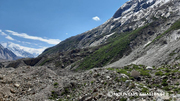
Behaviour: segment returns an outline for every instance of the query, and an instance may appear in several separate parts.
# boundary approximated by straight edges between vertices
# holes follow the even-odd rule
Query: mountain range
[[[48,100],[89,101],[128,101],[135,100],[139,101],[143,100],[148,101],[167,101],[171,100],[178,101],[180,100],[180,86],[179,82],[180,78],[180,33],[180,0],[130,0],[120,7],[110,19],[103,24],[93,29],[78,35],[69,38],[52,47],[48,48],[36,58],[27,58],[14,61],[1,63],[1,67],[7,67],[2,69],[1,69],[0,74],[3,74],[7,76],[0,76],[1,83],[0,81],[0,101],[3,95],[12,95],[8,97],[3,97],[5,100]],[[158,95],[138,96],[141,94],[153,94],[156,93],[160,93],[165,95]],[[1,46],[1,50],[8,51],[0,53],[11,53],[5,48]],[[130,96],[123,95],[123,97],[117,94],[130,94]],[[136,95],[131,96],[135,91]],[[18,54],[22,54],[21,50]],[[8,58],[9,54],[8,55],[4,58]],[[12,82],[16,83],[13,86]],[[23,56],[28,56],[24,54]]]
[[[17,44],[10,42],[4,42],[0,43],[2,46],[3,47],[14,53],[14,54],[18,57],[13,59],[27,58],[32,58],[36,57],[40,54],[42,50],[38,49],[30,48],[22,46],[21,46],[18,44]]]
[[[36,56],[38,54],[32,54],[28,52],[25,50],[24,51],[24,47],[23,49],[20,45],[12,43],[13,42],[9,42],[5,43],[1,43],[2,46],[12,51],[17,57],[22,58],[32,58]]]
[[[17,59],[17,56],[11,51],[6,48],[4,48],[0,43],[0,60],[13,60]]]

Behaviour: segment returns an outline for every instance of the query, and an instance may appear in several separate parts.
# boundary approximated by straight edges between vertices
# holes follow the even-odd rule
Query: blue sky
[[[0,0],[0,42],[12,42],[21,46],[27,47],[31,48],[42,49],[53,46],[64,40],[69,37],[77,35],[96,27],[102,24],[110,18],[111,18],[118,8],[129,0]]]

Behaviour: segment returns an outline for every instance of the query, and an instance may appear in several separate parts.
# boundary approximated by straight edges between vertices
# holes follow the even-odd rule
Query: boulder
[[[147,66],[146,69],[149,70],[153,70],[153,67],[149,66]]]
[[[21,84],[14,84],[14,86],[18,88],[20,85]]]
[[[1,74],[0,76],[0,80],[3,80],[3,76]]]
[[[140,74],[138,71],[134,70],[132,70],[130,74],[132,77],[137,78],[141,75]]]

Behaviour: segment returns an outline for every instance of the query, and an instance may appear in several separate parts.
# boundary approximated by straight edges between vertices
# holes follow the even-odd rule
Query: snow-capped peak
[[[16,55],[19,57],[26,58],[32,58],[37,56],[41,53],[43,52],[46,47],[39,49],[32,48],[21,46],[21,45],[10,42],[6,42],[8,43],[1,43],[3,47],[4,47],[10,50]]]
[[[5,48],[0,44],[0,48],[3,49]]]
[[[152,8],[156,6],[161,6],[167,3],[168,2],[172,1],[170,0],[131,0],[125,3],[125,4],[120,7],[114,15],[113,18],[118,18],[123,16],[124,15],[129,15],[129,13],[139,12],[140,11],[144,9],[148,9],[146,8],[150,7]]]

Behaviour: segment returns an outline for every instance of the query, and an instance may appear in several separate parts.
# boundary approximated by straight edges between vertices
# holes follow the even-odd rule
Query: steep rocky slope
[[[0,43],[0,59],[13,60],[17,59],[17,56],[11,51],[6,48],[4,48]]]
[[[151,66],[171,63],[180,61],[178,59],[179,35],[178,35],[180,27],[179,19],[180,19],[180,0],[131,0],[126,3],[121,7],[117,11],[112,18],[107,21],[103,24],[98,27],[86,32],[76,36],[69,38],[55,46],[48,49],[43,52],[39,57],[43,57],[45,56],[52,59],[52,57],[59,56],[59,54],[65,52],[77,49],[89,48],[98,47],[98,50],[93,51],[92,54],[81,58],[81,62],[78,61],[70,63],[66,63],[69,67],[71,63],[71,68],[88,69],[96,67],[111,66],[115,67],[120,66],[124,66],[132,63],[139,64],[149,65]],[[172,56],[168,55],[174,52],[178,53]],[[58,61],[57,57],[55,61]]]
[[[123,6],[119,8],[112,18],[107,21],[103,24],[98,27],[86,32],[76,36],[69,38],[55,46],[56,47],[52,47],[46,50],[45,51],[43,54],[52,54],[52,52],[56,52],[61,51],[59,52],[65,51],[70,49],[87,47],[92,46],[97,46],[106,42],[106,39],[115,33],[119,33],[134,30],[139,27],[144,25],[150,22],[152,22],[152,17],[160,17],[162,13],[163,14],[165,13],[164,17],[168,17],[171,15],[168,13],[172,13],[177,11],[178,9],[175,8],[169,11],[162,11],[158,10],[161,6],[171,0],[140,0],[142,1],[136,0],[131,0],[123,5]],[[161,13],[161,14],[159,13],[160,11]],[[175,9],[176,11],[173,10]]]

